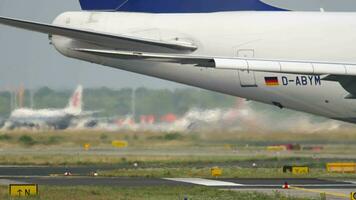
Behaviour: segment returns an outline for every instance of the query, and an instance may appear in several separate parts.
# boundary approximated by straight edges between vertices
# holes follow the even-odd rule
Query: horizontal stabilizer
[[[57,35],[75,39],[92,43],[94,43],[101,46],[117,48],[124,46],[125,47],[135,47],[139,49],[159,49],[163,52],[167,51],[193,51],[197,49],[196,46],[188,42],[173,42],[152,40],[133,37],[93,31],[84,29],[73,28],[55,25],[46,24],[3,17],[0,17],[0,24],[6,25],[19,28],[37,32],[45,33],[51,35]]]

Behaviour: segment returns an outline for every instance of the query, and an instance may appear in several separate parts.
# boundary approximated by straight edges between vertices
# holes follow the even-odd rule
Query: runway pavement
[[[5,185],[12,183],[33,183],[41,185],[75,186],[95,185],[108,186],[134,187],[137,186],[173,186],[196,185],[233,189],[280,189],[285,182],[293,186],[307,188],[336,189],[356,189],[356,182],[346,181],[335,181],[329,180],[297,178],[291,179],[287,179],[283,178],[279,179],[213,179],[187,178],[148,178],[126,177],[96,177],[89,175],[98,170],[107,170],[114,169],[118,166],[109,165],[107,166],[91,166],[69,167],[28,166],[0,166],[0,184]],[[65,177],[64,172],[70,172],[74,176]]]
[[[85,176],[100,169],[101,170],[110,170],[117,169],[117,166],[109,165],[103,166],[99,166],[92,165],[88,166],[79,166],[75,167],[75,166],[66,167],[60,166],[61,167],[51,166],[0,166],[0,176],[49,176],[55,174],[63,174],[66,172],[70,172],[73,174],[78,175]]]
[[[330,189],[343,189],[347,188],[356,190],[356,184],[349,182],[335,181],[315,179],[212,179],[190,178],[165,178],[161,179],[157,178],[146,178],[124,177],[62,177],[0,177],[0,184],[7,185],[11,183],[29,183],[43,185],[70,186],[89,186],[93,185],[98,186],[111,186],[130,187],[153,186],[183,186],[196,185],[214,187],[232,189],[280,189],[285,182],[287,182],[292,186],[307,188]]]

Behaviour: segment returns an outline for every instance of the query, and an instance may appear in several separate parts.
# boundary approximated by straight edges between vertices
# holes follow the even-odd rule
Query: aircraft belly
[[[128,61],[106,58],[102,58],[102,64],[127,71],[155,77],[185,84],[244,98],[270,104],[280,103],[285,108],[306,112],[332,118],[348,118],[355,116],[348,105],[351,101],[345,99],[347,92],[336,82],[324,81],[320,79],[323,77],[303,75],[296,75],[261,73],[255,73],[256,87],[243,87],[241,84],[238,71],[209,68],[201,68],[193,66],[170,64],[162,64],[137,61]],[[279,81],[279,85],[271,86],[267,86],[264,78],[276,76]],[[288,84],[285,82],[288,77]]]
[[[52,127],[56,129],[65,129],[70,126],[71,117],[67,116],[56,116],[50,117],[38,116],[35,116],[31,117],[16,117],[9,120],[13,123],[15,127],[41,127],[39,128],[46,127]]]

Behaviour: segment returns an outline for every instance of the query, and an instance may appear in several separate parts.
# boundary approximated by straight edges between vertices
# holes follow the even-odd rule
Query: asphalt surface
[[[165,179],[153,178],[119,177],[96,177],[89,175],[98,170],[106,170],[115,169],[115,166],[88,166],[72,167],[20,166],[0,166],[0,184],[5,185],[13,183],[29,183],[43,185],[74,186],[84,186],[89,185],[130,187],[141,186],[173,186],[200,185],[223,188],[266,189],[280,189],[284,183],[294,186],[306,188],[343,189],[347,188],[356,190],[356,183],[354,182],[313,179],[298,178],[280,179],[212,179],[176,178]],[[69,172],[74,176],[64,176],[64,172]]]
[[[170,186],[191,185],[186,183],[181,183],[162,179],[146,178],[131,178],[125,177],[121,178],[99,177],[37,177],[13,178],[7,177],[9,178],[0,178],[0,183],[4,184],[8,181],[12,183],[27,183],[43,185],[66,186],[108,186],[131,187],[154,186]]]
[[[0,166],[0,176],[45,176],[58,175],[62,175],[66,172],[69,172],[76,175],[86,176],[100,169],[101,170],[110,170],[117,169],[117,167],[115,166],[90,166],[68,167],[61,167],[35,166]]]
[[[0,180],[0,184],[5,185],[16,183],[27,183],[43,185],[68,186],[108,186],[131,187],[154,186],[181,186],[198,185],[230,189],[234,188],[255,189],[281,189],[283,184],[286,182],[292,186],[307,188],[330,189],[345,189],[347,188],[356,190],[356,185],[352,183],[314,179],[199,179],[199,183],[194,179],[189,178],[189,181],[173,180],[154,178],[143,178],[121,177],[2,177]],[[209,182],[230,183],[228,184],[204,184],[204,181]]]

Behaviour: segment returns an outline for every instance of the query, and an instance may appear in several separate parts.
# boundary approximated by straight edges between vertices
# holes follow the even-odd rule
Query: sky
[[[85,87],[108,87],[112,88],[135,87],[145,86],[151,88],[170,88],[185,87],[182,85],[128,72],[67,58],[61,55],[51,46],[45,34],[34,33],[4,26],[0,26],[0,90],[16,87],[23,85],[27,88],[38,88],[43,86],[47,86],[53,88],[64,88],[69,89],[74,88],[77,84],[81,84]],[[0,0],[0,15],[5,16],[37,21],[51,23],[56,16],[65,11],[80,11],[79,0]],[[274,1],[276,5],[292,5],[301,10],[317,10],[318,4],[323,4],[327,11],[334,10],[351,10],[356,8],[356,0],[263,0],[266,2]]]
[[[12,28],[5,26],[0,26],[0,90],[4,90],[22,85],[27,88],[38,88],[44,86],[56,89],[71,89],[76,87],[76,85],[81,84],[85,87],[108,87],[112,88],[135,87],[145,86],[151,88],[170,88],[185,87],[179,84],[145,76],[106,67],[72,59],[62,56],[50,45],[46,35]],[[0,15],[2,16],[18,18],[43,22],[47,23],[51,23],[56,16],[65,11],[80,11],[79,0],[0,0]]]

